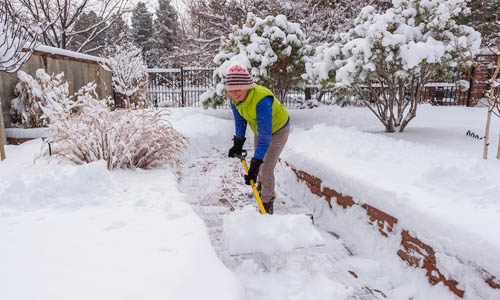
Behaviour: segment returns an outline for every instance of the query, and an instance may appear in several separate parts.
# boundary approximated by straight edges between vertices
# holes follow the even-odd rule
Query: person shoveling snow
[[[262,214],[273,214],[273,205],[275,198],[275,183],[274,170],[280,155],[287,141],[290,130],[290,120],[289,113],[271,91],[265,87],[255,84],[252,77],[246,68],[237,63],[228,68],[225,80],[227,92],[231,99],[231,105],[235,122],[235,129],[234,142],[228,153],[229,157],[241,157],[245,140],[246,129],[248,124],[254,134],[255,153],[250,162],[250,166],[244,175],[245,183],[255,189],[254,184],[260,187],[258,199],[259,208]]]
[[[267,214],[272,215],[274,211],[275,191],[275,179],[274,170],[287,141],[290,131],[290,114],[270,90],[254,83],[253,79],[246,68],[236,63],[228,68],[225,80],[227,92],[231,99],[231,106],[234,117],[235,127],[234,143],[228,152],[228,156],[240,159],[245,170],[244,178],[246,184],[251,186],[261,215],[256,214],[254,208],[249,206],[240,211],[235,212],[224,218],[224,225],[223,240],[229,253],[240,254],[259,252],[270,254],[277,252],[288,252],[294,249],[320,245],[324,243],[320,233],[316,229],[311,221],[312,217],[305,215],[286,215],[270,218]],[[254,147],[255,151],[248,168],[245,158],[247,153],[243,148],[247,126],[249,125],[254,134]],[[250,229],[243,235],[237,233],[242,227]]]
[[[255,211],[255,207],[248,205],[239,210],[236,210],[230,214],[224,216],[222,237],[224,249],[232,255],[246,254],[250,253],[259,252],[268,255],[291,252],[296,249],[314,247],[324,245],[324,240],[321,234],[315,227],[308,216],[303,214],[276,215],[260,214]],[[242,235],[242,228],[246,229]]]

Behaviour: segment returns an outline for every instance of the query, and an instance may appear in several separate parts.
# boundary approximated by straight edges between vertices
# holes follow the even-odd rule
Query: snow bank
[[[418,116],[404,134],[387,134],[371,126],[373,116],[362,119],[348,120],[352,127],[348,128],[338,126],[336,110],[332,110],[331,120],[319,118],[314,125],[294,128],[281,158],[296,168],[322,179],[324,186],[353,197],[355,201],[371,205],[397,218],[399,227],[416,233],[421,240],[436,247],[435,251],[441,251],[466,262],[471,262],[495,274],[500,274],[500,242],[496,228],[500,228],[500,212],[498,199],[500,194],[500,161],[494,159],[482,160],[482,142],[466,135],[466,131],[482,132],[487,109],[461,108],[446,109],[422,105]],[[495,119],[491,129],[498,133],[499,120]],[[292,121],[296,113],[299,119],[303,112],[292,112]],[[494,135],[490,143],[496,146],[497,139]]]
[[[281,252],[289,252],[299,248],[304,248],[318,246],[324,244],[323,238],[314,226],[310,217],[304,214],[296,215],[280,215],[276,214],[272,215],[267,214],[263,215],[257,212],[254,206],[247,206],[242,209],[234,211],[230,214],[224,216],[224,220],[223,239],[224,247],[230,254],[242,254],[256,252],[261,252],[268,255],[272,255]]]

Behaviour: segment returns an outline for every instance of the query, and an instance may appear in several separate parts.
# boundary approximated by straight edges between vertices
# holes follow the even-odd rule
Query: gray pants
[[[274,170],[277,163],[280,155],[288,139],[290,131],[290,122],[286,126],[282,128],[278,131],[273,134],[269,147],[263,160],[263,163],[260,168],[258,177],[257,181],[261,188],[260,193],[262,202],[267,203],[271,201],[274,196],[275,180]],[[254,147],[258,146],[257,145],[258,136],[256,134],[254,137]]]

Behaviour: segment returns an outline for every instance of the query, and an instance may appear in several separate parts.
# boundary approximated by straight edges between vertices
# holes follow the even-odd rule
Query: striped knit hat
[[[226,79],[226,91],[237,90],[248,90],[254,87],[253,79],[246,68],[237,64],[230,67],[227,72]]]

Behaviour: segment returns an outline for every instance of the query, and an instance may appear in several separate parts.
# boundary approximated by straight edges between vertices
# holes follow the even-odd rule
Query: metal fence
[[[157,69],[148,69],[149,81],[147,94],[149,102],[155,107],[201,107],[204,105],[199,97],[212,86],[212,78],[215,68],[211,67],[183,67],[179,68]],[[310,99],[314,99],[318,102],[324,104],[333,104],[335,101],[331,92],[325,90],[321,90],[316,86],[308,86],[306,90],[298,90],[290,91],[285,99],[280,99],[283,104],[289,108],[298,108],[307,106],[306,96]]]
[[[148,100],[156,107],[197,107],[202,106],[200,99],[200,95],[207,91],[212,84],[212,75],[215,68],[189,67],[180,67],[182,68],[160,69],[148,69],[149,80],[148,91]]]
[[[156,107],[201,107],[204,105],[199,97],[212,86],[212,79],[215,68],[211,67],[180,67],[182,68],[160,69],[147,69],[149,77],[148,96],[150,103]],[[456,82],[459,78],[458,73],[457,76],[449,82],[435,82],[427,84],[422,92],[420,101],[437,105],[458,105],[459,97],[467,96],[463,92],[459,92],[457,88]],[[283,104],[288,108],[305,108],[311,105],[320,104],[335,104],[336,100],[332,92],[327,90],[323,90],[316,86],[307,86],[306,89],[290,91],[285,99],[280,99]],[[364,100],[370,101],[368,92]]]

